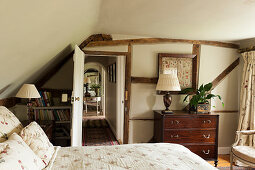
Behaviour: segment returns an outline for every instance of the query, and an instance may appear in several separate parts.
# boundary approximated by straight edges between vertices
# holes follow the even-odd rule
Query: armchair
[[[237,140],[236,141],[232,146],[230,154],[230,164],[231,162],[230,169],[232,170],[233,168],[233,160],[234,158],[239,161],[251,167],[255,167],[255,147],[251,146],[238,146],[238,144],[241,138],[241,135],[253,135],[255,134],[255,130],[245,130],[243,131],[238,131],[236,132],[237,136]]]

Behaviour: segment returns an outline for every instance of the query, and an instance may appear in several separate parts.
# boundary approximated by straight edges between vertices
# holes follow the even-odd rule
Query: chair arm
[[[244,130],[242,131],[236,131],[237,136],[237,140],[236,141],[232,146],[233,147],[238,145],[236,144],[238,144],[241,137],[241,135],[251,135],[255,134],[255,130]]]

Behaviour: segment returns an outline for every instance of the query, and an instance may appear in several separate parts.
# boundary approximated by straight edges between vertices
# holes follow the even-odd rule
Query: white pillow
[[[13,113],[9,111],[6,107],[2,106],[0,106],[0,142],[7,140],[10,135],[15,132],[18,133],[22,130],[23,127],[21,123]]]
[[[45,166],[41,159],[37,156],[34,153],[21,138],[20,136],[15,133],[13,133],[9,138],[8,140],[2,143],[0,143],[1,152],[0,153],[0,170],[25,170],[23,169],[30,170],[36,170],[44,168]]]
[[[34,152],[38,157],[40,157],[45,164],[46,165],[48,165],[49,161],[50,161],[52,156],[54,153],[54,147],[50,142],[48,138],[43,130],[36,122],[33,122],[21,130],[20,135],[23,140]]]

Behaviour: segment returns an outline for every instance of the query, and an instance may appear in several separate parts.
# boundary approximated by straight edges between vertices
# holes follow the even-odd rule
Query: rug
[[[119,144],[105,119],[101,119],[97,120],[86,120],[83,129],[83,146],[98,146],[105,145],[103,146],[112,145],[119,145]]]
[[[243,167],[233,166],[233,170],[255,170],[255,168],[249,168]],[[228,170],[231,168],[229,167],[216,167],[220,170]]]

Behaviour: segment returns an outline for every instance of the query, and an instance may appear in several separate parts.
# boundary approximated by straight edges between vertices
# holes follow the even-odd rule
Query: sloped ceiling
[[[16,89],[25,82],[29,83],[39,76],[44,66],[48,64],[60,54],[73,48],[73,44],[79,44],[91,34],[100,33],[117,34],[134,35],[152,37],[162,37],[192,39],[216,40],[229,41],[255,37],[255,22],[253,22],[255,15],[255,0],[130,0],[59,0],[45,0],[41,1],[29,0],[24,0],[20,1],[1,1],[0,6],[0,91],[0,98],[8,97],[14,94]]]
[[[123,0],[106,0],[101,3],[100,16],[97,28],[98,32],[133,35],[137,35],[153,37],[165,37],[176,38],[193,39],[214,40],[229,41],[255,37],[255,22],[253,22],[255,15],[255,0],[135,0],[131,1]]]
[[[68,0],[44,0],[42,1],[26,0],[20,1],[1,1],[0,6],[0,86],[0,90],[3,89],[9,85],[9,86],[0,96],[0,98],[8,97],[14,93],[17,88],[24,82],[28,82],[32,81],[31,77],[38,77],[40,74],[34,75],[38,71],[58,54],[63,50],[73,46],[75,44],[79,44],[87,37],[95,32],[95,29],[98,18],[101,0],[76,0],[72,1]]]

